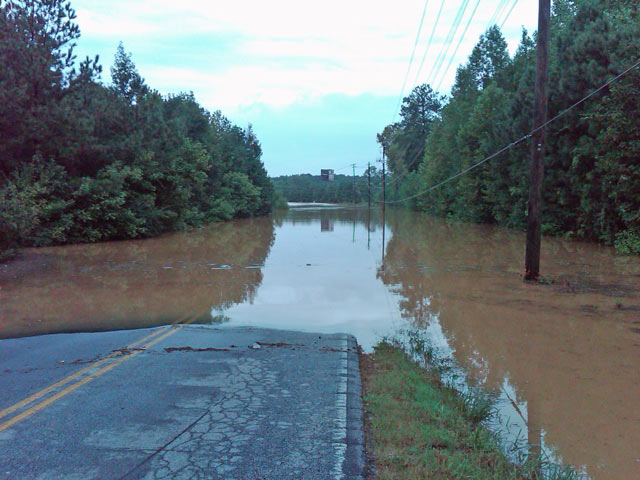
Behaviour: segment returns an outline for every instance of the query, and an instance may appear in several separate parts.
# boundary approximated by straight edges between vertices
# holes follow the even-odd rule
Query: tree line
[[[323,180],[320,175],[303,174],[279,176],[271,179],[275,189],[282,194],[287,201],[296,202],[339,203],[343,204],[350,203],[366,203],[371,191],[372,202],[380,198],[382,186],[382,176],[380,171],[372,165],[363,175],[353,176],[341,174],[336,174],[333,181]],[[369,182],[369,170],[370,172],[370,185]]]
[[[536,56],[536,37],[525,31],[512,58],[500,29],[494,25],[481,36],[467,61],[457,69],[455,81],[449,96],[440,95],[428,85],[419,85],[403,100],[399,121],[388,126],[378,136],[387,158],[390,172],[398,185],[388,193],[393,201],[417,195],[402,203],[414,209],[461,220],[496,224],[519,229],[526,228],[530,142],[523,142],[475,169],[425,194],[421,193],[480,161],[527,134],[532,128],[532,118]],[[635,69],[547,127],[543,208],[543,233],[596,241],[615,246],[623,253],[640,253],[640,69]],[[549,119],[554,117],[626,69],[640,58],[640,8],[635,0],[555,0],[551,19]]]
[[[62,0],[3,1],[0,5],[0,187],[0,253],[16,246],[34,246],[145,237],[214,221],[265,214],[271,210],[275,192],[261,161],[261,146],[250,126],[244,129],[234,125],[219,111],[209,112],[198,103],[192,93],[164,96],[149,86],[138,72],[131,56],[120,42],[111,71],[111,85],[101,81],[102,68],[97,57],[77,62],[73,51],[80,34],[70,2]]]

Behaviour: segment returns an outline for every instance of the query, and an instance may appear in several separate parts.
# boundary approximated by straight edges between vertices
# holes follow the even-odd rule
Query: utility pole
[[[384,151],[383,149],[382,162],[382,181],[383,185],[382,194],[382,206],[383,214],[384,214],[386,202],[386,185],[385,164],[385,156]]]
[[[353,202],[355,206],[356,204],[356,185],[355,168],[356,164],[352,164],[353,170]]]
[[[545,129],[541,128],[532,135],[530,170],[530,187],[528,205],[525,270],[525,280],[538,280],[540,273],[541,219],[542,187],[544,172]],[[535,84],[534,129],[541,127],[546,121],[547,117],[548,93],[548,54],[550,11],[550,0],[539,0],[539,5],[537,59],[537,64]]]
[[[368,175],[368,207],[370,210],[371,206],[371,177],[370,162],[368,162],[368,167],[367,171]]]

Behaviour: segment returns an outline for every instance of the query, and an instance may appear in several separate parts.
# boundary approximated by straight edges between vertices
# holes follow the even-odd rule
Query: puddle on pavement
[[[316,206],[294,208],[284,215],[211,225],[205,228],[146,240],[25,250],[22,259],[0,266],[0,337],[144,327],[164,324],[195,314],[197,323],[225,326],[249,325],[310,331],[353,333],[367,350],[381,337],[406,327],[422,329],[463,368],[471,381],[501,395],[501,412],[511,426],[532,443],[540,442],[558,459],[578,466],[594,479],[640,479],[640,269],[638,257],[618,256],[611,249],[591,244],[544,238],[541,266],[548,285],[525,285],[520,278],[524,254],[524,234],[493,227],[451,223],[404,211],[387,210],[384,230],[380,211]]]

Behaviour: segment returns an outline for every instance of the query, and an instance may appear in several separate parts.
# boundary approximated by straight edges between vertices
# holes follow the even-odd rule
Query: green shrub
[[[616,249],[619,253],[626,254],[640,254],[640,231],[633,229],[620,232],[616,235],[614,245]]]

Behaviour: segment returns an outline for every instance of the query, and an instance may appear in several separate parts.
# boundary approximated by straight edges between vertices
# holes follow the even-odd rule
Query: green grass
[[[430,479],[542,479],[541,462],[533,457],[522,465],[509,462],[498,440],[482,423],[494,411],[491,402],[483,396],[471,393],[463,394],[443,384],[436,370],[422,367],[400,349],[387,343],[380,343],[370,355],[362,355],[361,362],[364,390],[364,404],[367,415],[368,445],[373,452],[377,480]],[[574,477],[571,471],[563,469],[543,478],[569,479]]]

